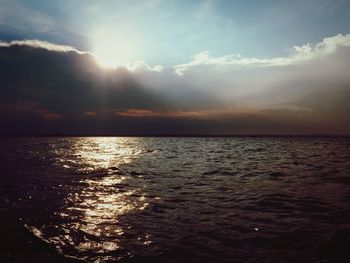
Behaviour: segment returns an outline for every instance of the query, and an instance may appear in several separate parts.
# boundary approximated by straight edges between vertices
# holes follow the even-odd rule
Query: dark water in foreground
[[[0,161],[0,262],[73,262],[81,260],[88,262],[104,262],[119,260],[123,262],[341,262],[349,262],[350,256],[350,138],[248,138],[135,138],[88,137],[82,138],[1,138]]]

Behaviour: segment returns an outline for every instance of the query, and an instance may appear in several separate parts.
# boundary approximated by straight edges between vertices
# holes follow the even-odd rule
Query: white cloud
[[[144,61],[142,60],[138,60],[140,61],[134,61],[128,65],[127,64],[127,69],[133,72],[148,71],[159,72],[163,71],[164,67],[160,65],[151,66]]]
[[[93,56],[95,55],[91,52],[85,51],[81,51],[72,46],[55,44],[50,42],[33,39],[34,40],[16,40],[8,42],[2,41],[0,39],[0,47],[23,46],[29,46],[35,48],[40,48],[45,49],[50,51],[63,52],[75,52],[79,54],[89,54]],[[162,72],[164,68],[163,66],[159,65],[152,66],[148,64],[142,60],[133,61],[125,66],[128,70],[135,73],[148,72]]]
[[[20,46],[28,46],[36,48],[41,48],[46,49],[50,51],[63,52],[72,52],[70,51],[76,52],[80,54],[86,54],[90,52],[80,51],[73,47],[66,45],[60,45],[52,43],[46,41],[36,40],[15,40],[8,42],[0,41],[0,47]]]
[[[340,47],[350,47],[350,34],[344,35],[339,34],[332,37],[324,38],[322,42],[312,45],[310,43],[300,46],[294,46],[294,47],[288,56],[283,57],[265,58],[258,58],[241,56],[240,54],[236,55],[227,55],[220,57],[210,57],[210,51],[203,51],[194,56],[193,60],[187,63],[174,66],[175,71],[178,75],[182,75],[194,68],[201,66],[206,66],[215,69],[219,68],[224,69],[229,69],[229,66],[239,66],[262,67],[266,67],[285,66],[298,64],[318,58],[335,52]]]

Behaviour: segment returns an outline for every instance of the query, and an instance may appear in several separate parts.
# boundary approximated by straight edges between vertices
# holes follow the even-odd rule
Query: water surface
[[[283,137],[191,138],[153,138],[83,137],[75,138],[53,137],[49,138],[1,138],[0,219],[0,229],[3,234],[0,238],[0,260],[7,262],[69,262],[73,261],[94,262],[116,261],[129,262],[247,262],[344,262],[350,243],[350,137],[323,138]]]

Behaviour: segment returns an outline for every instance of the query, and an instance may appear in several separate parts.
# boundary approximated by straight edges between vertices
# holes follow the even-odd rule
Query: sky
[[[173,135],[287,134],[350,134],[350,77],[348,73],[350,57],[350,2],[345,0],[266,1],[210,0],[67,0],[55,1],[33,0],[0,0],[0,121],[3,127],[0,134],[39,134]]]

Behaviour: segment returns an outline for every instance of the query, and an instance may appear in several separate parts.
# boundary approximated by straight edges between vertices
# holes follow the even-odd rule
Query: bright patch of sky
[[[194,55],[204,51],[210,51],[213,56],[218,57],[225,56],[230,54],[261,58],[265,58],[285,55],[296,45],[302,45],[308,43],[319,43],[323,38],[336,35],[349,33],[350,23],[350,2],[345,0],[303,0],[298,1],[256,0],[248,1],[226,0],[81,0],[46,1],[42,0],[0,0],[0,39],[4,40],[23,39],[37,39],[76,47],[81,50],[93,51],[97,42],[116,42],[122,38],[120,48],[130,45],[129,60],[143,60],[150,64],[158,64],[166,66],[179,64],[188,62]],[[101,34],[105,39],[101,40]]]

